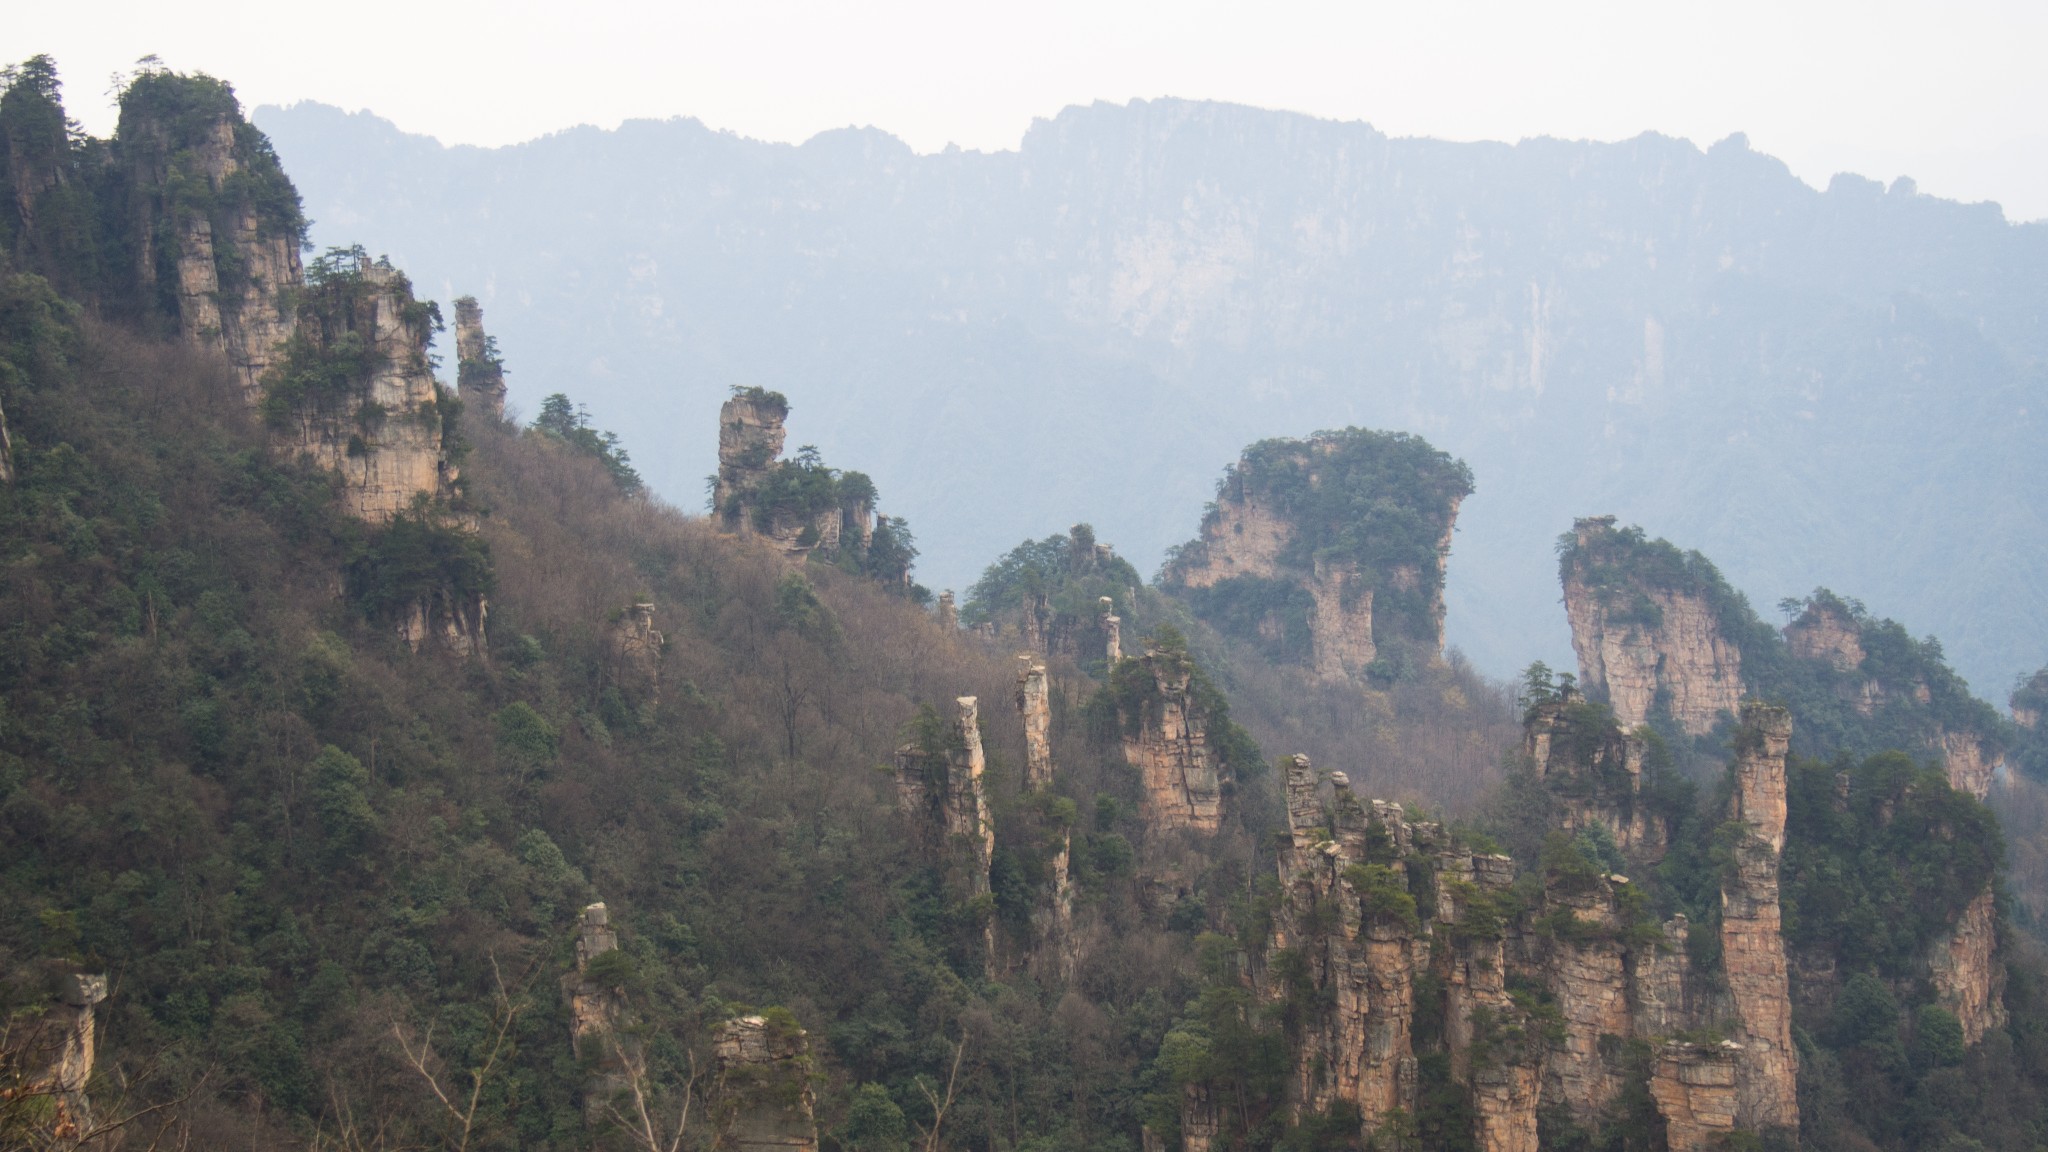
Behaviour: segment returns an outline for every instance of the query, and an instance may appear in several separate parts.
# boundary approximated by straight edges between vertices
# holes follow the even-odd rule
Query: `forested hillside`
[[[288,176],[223,81],[149,66],[127,79],[116,136],[88,139],[67,124],[54,68],[40,57],[7,72],[0,105],[0,905],[0,1148],[611,1149],[723,1152],[1327,1152],[1347,1149],[2035,1148],[2048,1141],[2048,1011],[2040,962],[2000,908],[1998,826],[1927,721],[1984,720],[1938,654],[1848,602],[1817,593],[1765,661],[1860,661],[1759,687],[1792,707],[1735,699],[1695,733],[1654,689],[1639,719],[1538,667],[1513,687],[1440,649],[1450,522],[1484,475],[1420,439],[1358,428],[1254,445],[1221,486],[1203,563],[1274,564],[1232,612],[1136,570],[1086,524],[1000,550],[962,603],[920,589],[912,564],[941,532],[890,514],[913,488],[783,438],[808,393],[736,386],[690,434],[717,450],[713,516],[677,510],[646,490],[624,440],[563,391],[510,419],[502,387],[528,371],[500,314],[460,300],[451,383],[437,375],[442,316],[397,262],[352,245],[304,256],[305,216]],[[1614,633],[1663,625],[1628,589],[1737,597],[1711,568],[1634,534],[1589,571]],[[1261,547],[1224,547],[1227,524],[1264,525]]]
[[[1939,636],[1964,677],[1991,696],[2048,660],[2041,479],[2048,228],[1846,174],[1818,192],[1736,137],[1709,146],[1652,135],[1615,143],[1537,139],[1511,144],[1390,138],[1368,126],[1220,104],[1162,100],[1071,108],[1033,126],[1015,152],[915,154],[879,129],[830,131],[798,147],[746,140],[687,119],[568,130],[514,147],[445,147],[374,118],[311,105],[258,112],[305,191],[316,238],[391,253],[440,299],[473,290],[504,324],[519,405],[567,388],[622,434],[658,492],[693,510],[712,462],[701,429],[733,383],[805,396],[796,436],[869,471],[925,534],[925,582],[963,590],[990,555],[1085,519],[1149,576],[1246,443],[1350,425],[1416,434],[1469,463],[1482,481],[1461,515],[1449,585],[1451,639],[1492,675],[1567,656],[1546,550],[1573,516],[1600,509],[1704,548],[1759,605],[1825,585],[1852,588],[1877,612]]]

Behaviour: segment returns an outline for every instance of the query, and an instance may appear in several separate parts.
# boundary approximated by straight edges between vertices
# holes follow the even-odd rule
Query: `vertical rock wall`
[[[1576,697],[1534,705],[1525,717],[1522,756],[1537,778],[1546,783],[1564,830],[1575,831],[1600,825],[1636,868],[1661,860],[1667,846],[1668,831],[1648,810],[1641,788],[1646,746],[1640,736],[1614,728],[1590,728],[1597,718],[1573,707]]]
[[[1650,1094],[1666,1127],[1666,1145],[1670,1152],[1693,1152],[1726,1147],[1739,1121],[1738,1064],[1742,1049],[1732,1041],[1710,1046],[1670,1040],[1661,1047],[1649,1086]]]
[[[189,343],[222,352],[234,368],[252,405],[261,399],[263,376],[278,363],[296,324],[289,297],[303,277],[297,232],[269,218],[255,205],[235,206],[229,186],[256,161],[241,134],[250,131],[230,103],[218,115],[195,123],[167,123],[146,112],[123,117],[119,141],[134,201],[135,234],[146,239],[137,246],[137,279],[149,297],[158,277],[157,237],[171,237],[177,319],[181,336]],[[206,204],[225,205],[211,213]]]
[[[1583,688],[1589,695],[1606,700],[1623,730],[1643,725],[1660,699],[1668,704],[1673,720],[1689,735],[1710,732],[1723,713],[1734,713],[1742,694],[1741,656],[1734,644],[1721,634],[1717,618],[1706,598],[1691,591],[1654,585],[1637,572],[1620,571],[1621,584],[1591,579],[1591,565],[1618,539],[1612,516],[1576,520],[1574,561],[1566,565],[1563,581],[1565,605]]]
[[[1561,1104],[1579,1118],[1596,1118],[1623,1088],[1622,1070],[1609,1056],[1615,1043],[1633,1034],[1626,954],[1619,936],[1622,926],[1613,879],[1600,879],[1578,885],[1547,884],[1544,908],[1552,915],[1553,935],[1548,942],[1546,978],[1562,1017],[1563,1037],[1550,1051],[1544,1067],[1544,1100]]]
[[[1398,805],[1379,805],[1369,816],[1342,773],[1333,773],[1334,797],[1327,810],[1318,800],[1316,776],[1307,756],[1287,760],[1288,843],[1277,861],[1285,899],[1275,914],[1274,950],[1289,950],[1314,989],[1295,1055],[1295,1083],[1290,1097],[1296,1112],[1326,1112],[1341,1102],[1355,1106],[1368,1133],[1395,1109],[1414,1109],[1418,1070],[1411,1042],[1417,931],[1411,906],[1405,915],[1370,898],[1390,886],[1404,891],[1408,879],[1401,858],[1414,838]],[[1353,882],[1378,854],[1380,871],[1363,891]],[[1269,986],[1268,996],[1287,997],[1290,989]],[[1334,923],[1323,911],[1335,908]]]
[[[309,342],[307,356],[342,357],[369,366],[366,374],[339,394],[302,396],[271,416],[286,452],[341,477],[344,508],[357,519],[383,524],[412,509],[417,501],[436,502],[448,498],[455,475],[444,453],[438,386],[431,373],[427,350],[432,336],[431,317],[414,301],[409,280],[387,264],[365,260],[344,266],[325,283],[305,288],[298,315],[299,334]]]
[[[2005,1024],[2007,1015],[2002,999],[2006,972],[1998,955],[1995,892],[1989,886],[1968,905],[1949,934],[1931,945],[1927,958],[1930,980],[1942,1007],[1953,1013],[1961,1024],[1966,1045],[1976,1045],[1986,1033]]]
[[[0,409],[0,485],[11,485],[14,481],[14,468],[12,454],[11,440],[8,433],[4,409]]]
[[[1017,702],[1022,717],[1026,746],[1024,782],[1027,788],[1035,790],[1049,787],[1053,781],[1054,769],[1050,737],[1051,717],[1047,671],[1045,665],[1028,655],[1020,655]]]
[[[506,390],[503,362],[496,350],[495,341],[484,331],[481,306],[473,296],[462,296],[455,301],[455,321],[458,364],[458,391],[467,409],[483,421],[496,422],[503,419]]]
[[[1149,649],[1140,663],[1152,687],[1139,716],[1124,716],[1123,752],[1127,763],[1139,771],[1144,787],[1144,813],[1147,827],[1153,830],[1187,829],[1213,833],[1221,824],[1221,781],[1218,758],[1207,738],[1207,715],[1191,693],[1192,667],[1184,655]]]
[[[626,1087],[626,1054],[634,1040],[627,1034],[623,994],[591,971],[592,961],[618,948],[617,934],[610,926],[607,905],[599,902],[587,906],[579,916],[574,971],[564,981],[564,995],[568,1004],[573,1051],[582,1059],[590,1061],[591,1072],[582,1092],[586,1117],[596,1121],[616,1093]]]
[[[1734,847],[1735,867],[1724,879],[1722,890],[1722,939],[1724,972],[1739,1031],[1740,1052],[1736,1054],[1739,1126],[1757,1131],[1797,1127],[1796,1052],[1792,1045],[1788,969],[1781,931],[1778,870],[1787,814],[1785,762],[1792,724],[1785,709],[1745,701],[1736,745],[1735,784],[1729,817],[1742,831]]]

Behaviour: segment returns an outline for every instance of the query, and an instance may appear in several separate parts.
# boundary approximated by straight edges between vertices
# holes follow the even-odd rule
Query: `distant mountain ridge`
[[[716,447],[701,431],[731,384],[758,385],[802,396],[790,433],[836,457],[862,459],[919,533],[923,582],[960,588],[1013,541],[1087,519],[1142,566],[1191,533],[1221,468],[1251,439],[1353,425],[1419,433],[1473,466],[1476,491],[1461,513],[1448,577],[1449,639],[1493,671],[1567,654],[1552,578],[1552,541],[1587,510],[1609,511],[1715,557],[1759,605],[1828,584],[1939,638],[1979,691],[1997,695],[2048,648],[2048,538],[2039,468],[2048,337],[2048,227],[1844,175],[1819,193],[1737,136],[1706,149],[1653,134],[1614,144],[1535,139],[1515,145],[1392,139],[1367,126],[1220,104],[1160,100],[1073,108],[1034,126],[1017,152],[919,154],[875,129],[829,131],[799,146],[753,142],[685,119],[570,130],[506,149],[446,148],[372,117],[308,104],[256,113],[303,192],[317,242],[360,242],[412,269],[424,293],[478,295],[505,334],[515,405],[566,388],[618,429],[654,489],[694,508]]]

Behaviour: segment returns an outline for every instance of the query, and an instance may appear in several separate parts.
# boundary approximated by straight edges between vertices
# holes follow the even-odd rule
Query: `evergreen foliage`
[[[638,495],[643,489],[643,483],[616,433],[595,429],[586,408],[573,403],[565,393],[553,393],[543,400],[541,412],[532,423],[533,429],[583,454],[596,458],[619,490],[628,495]]]
[[[1374,639],[1391,648],[1409,642],[1437,643],[1434,607],[1442,593],[1438,549],[1449,533],[1457,504],[1474,490],[1471,470],[1414,435],[1348,428],[1317,433],[1306,440],[1275,438],[1252,444],[1218,483],[1217,502],[1237,504],[1252,501],[1285,521],[1290,533],[1276,560],[1293,578],[1229,577],[1201,590],[1181,586],[1185,568],[1206,561],[1208,545],[1202,538],[1175,548],[1162,571],[1162,583],[1186,597],[1196,614],[1226,633],[1259,645],[1275,658],[1299,660],[1307,656],[1307,622],[1313,606],[1298,578],[1322,565],[1355,569],[1373,592]],[[1205,534],[1221,521],[1222,511],[1214,505],[1203,522]]]

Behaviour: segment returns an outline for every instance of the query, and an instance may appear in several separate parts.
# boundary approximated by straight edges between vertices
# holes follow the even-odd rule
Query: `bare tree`
[[[924,1133],[923,1152],[938,1152],[940,1133],[946,1115],[954,1099],[958,1074],[970,1035],[963,1029],[951,1067],[943,1098],[934,1092],[921,1075],[915,1078],[915,1082],[935,1110],[932,1126]]]
[[[517,1019],[525,1007],[525,988],[535,967],[530,965],[517,997],[506,987],[494,953],[489,956],[494,980],[493,1030],[489,1046],[479,1064],[467,1070],[471,1081],[466,1101],[458,1102],[455,1095],[461,1090],[445,1086],[432,1067],[436,1063],[432,1043],[436,1022],[429,1022],[424,1035],[414,1038],[404,1024],[394,1021],[391,1030],[408,1067],[418,1074],[454,1125],[443,1141],[455,1152],[466,1152],[475,1133],[477,1114],[487,1084],[509,1054],[510,1036]]]
[[[689,1054],[689,1074],[681,1090],[681,1100],[673,1127],[663,1127],[654,1114],[656,1106],[649,1101],[654,1093],[645,1058],[636,1046],[622,1045],[615,1032],[607,1030],[606,1038],[624,1073],[625,1091],[630,1097],[633,1115],[628,1117],[620,1111],[615,1100],[606,1102],[605,1111],[614,1124],[631,1137],[635,1145],[650,1152],[679,1152],[688,1133],[699,1070],[695,1052]]]

